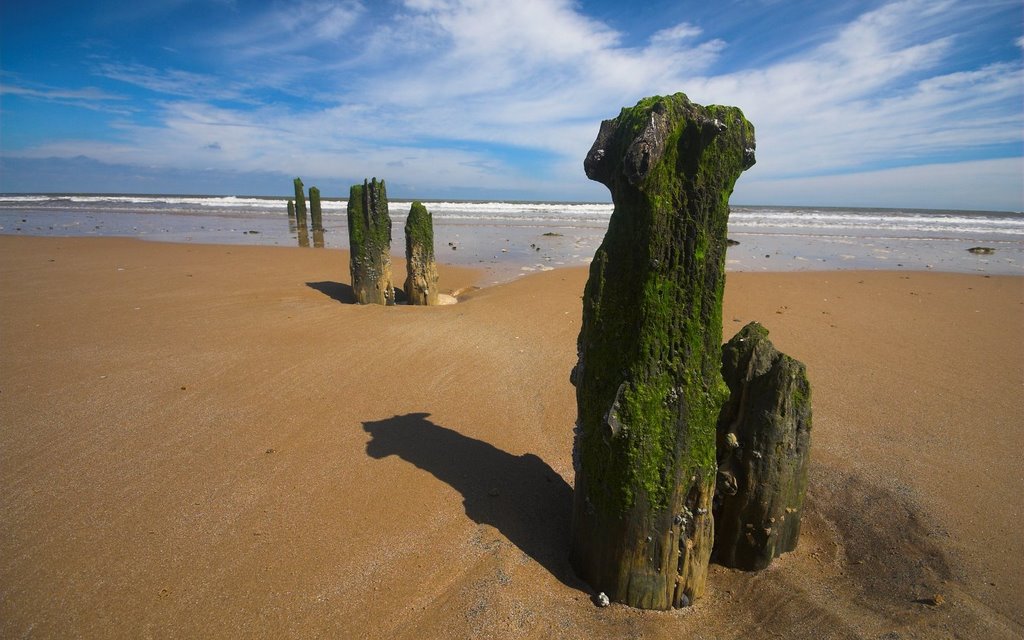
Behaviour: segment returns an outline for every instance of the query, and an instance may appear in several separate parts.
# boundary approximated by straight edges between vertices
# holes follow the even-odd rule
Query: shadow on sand
[[[345,304],[355,304],[356,302],[354,291],[351,285],[328,281],[322,281],[320,282],[305,282],[306,286],[318,291],[339,302]]]
[[[532,454],[514,456],[482,441],[468,437],[429,421],[427,413],[413,413],[379,421],[363,423],[364,430],[373,437],[366,447],[367,454],[376,460],[395,455],[442,480],[461,493],[466,515],[478,524],[487,524],[496,528],[510,541],[570,588],[585,590],[585,586],[577,580],[568,563],[568,544],[572,497],[571,487],[540,458]]]
[[[351,285],[329,281],[321,281],[319,282],[305,282],[306,286],[318,291],[339,302],[345,304],[355,304],[356,302],[354,290]],[[408,299],[404,291],[398,287],[394,287],[395,297],[396,302],[400,304],[407,302]]]

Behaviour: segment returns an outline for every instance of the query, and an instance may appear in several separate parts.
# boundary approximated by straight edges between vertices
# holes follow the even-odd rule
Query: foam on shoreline
[[[1024,275],[1024,219],[1018,214],[994,212],[926,211],[792,207],[735,207],[730,218],[730,237],[740,242],[728,250],[728,271],[782,271],[880,269]],[[283,198],[168,196],[25,195],[0,197],[0,234],[56,236],[110,236],[193,243],[293,246],[301,244],[297,229],[287,221]],[[488,283],[508,281],[528,272],[588,263],[602,240],[613,206],[608,204],[428,201],[434,220],[438,261],[485,269]],[[324,200],[324,247],[347,249],[344,200]],[[404,246],[403,224],[410,202],[395,199],[389,203],[394,227],[393,247]],[[966,253],[974,245],[995,248],[993,255],[981,256]]]

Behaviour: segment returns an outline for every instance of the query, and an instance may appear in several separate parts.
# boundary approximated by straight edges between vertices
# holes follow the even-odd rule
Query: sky
[[[718,0],[652,0],[640,3],[604,0],[132,0],[4,0],[0,5],[0,192],[60,192],[288,195],[294,175],[330,196],[347,196],[349,186],[370,177],[384,178],[391,197],[610,201],[606,187],[587,180],[581,166],[602,122],[646,96],[685,92],[695,103],[738,105],[756,128],[757,164],[740,177],[731,202],[741,204],[1024,210],[1024,4],[1019,0]]]

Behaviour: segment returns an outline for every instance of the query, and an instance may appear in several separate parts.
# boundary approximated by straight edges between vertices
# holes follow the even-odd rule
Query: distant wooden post
[[[320,192],[318,188],[314,186],[309,189],[310,209],[311,227],[313,232],[323,231],[322,216],[320,196]]]
[[[390,249],[392,230],[384,181],[374,178],[359,185],[353,185],[350,189],[347,212],[350,247],[350,270],[353,288],[358,304],[369,304],[394,305],[395,299],[391,270]]]
[[[711,509],[716,476],[715,441],[717,415],[728,393],[721,374],[722,303],[729,198],[738,175],[754,163],[754,129],[738,108],[694,105],[684,94],[644,99],[603,124],[584,164],[587,176],[609,187],[615,207],[605,237],[591,265],[583,300],[583,319],[578,341],[579,360],[571,377],[576,386],[578,417],[574,455],[576,475],[570,560],[578,576],[612,600],[640,608],[661,609],[687,606],[703,594],[714,531]]]
[[[297,222],[299,226],[306,226],[307,222],[307,214],[306,203],[302,180],[298,177],[293,180],[295,195],[295,205]]]
[[[288,215],[289,219],[295,219],[296,215],[295,209],[295,205],[294,201],[290,200],[287,203],[287,207]]]

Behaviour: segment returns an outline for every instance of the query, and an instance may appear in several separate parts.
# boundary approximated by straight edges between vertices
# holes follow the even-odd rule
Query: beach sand
[[[768,328],[777,348],[807,363],[815,407],[810,485],[800,546],[757,575],[711,566],[707,596],[688,609],[663,613],[597,606],[567,564],[575,396],[567,377],[575,360],[585,268],[564,268],[461,294],[459,305],[429,308],[351,305],[347,255],[337,250],[148,243],[127,239],[0,237],[0,637],[675,638],[1018,638],[1024,636],[1024,456],[1024,336],[1024,278],[911,272],[729,273],[726,288],[724,338],[756,318]],[[475,284],[476,271],[442,266],[442,291],[455,292]],[[395,261],[396,282],[404,281],[404,263]]]

